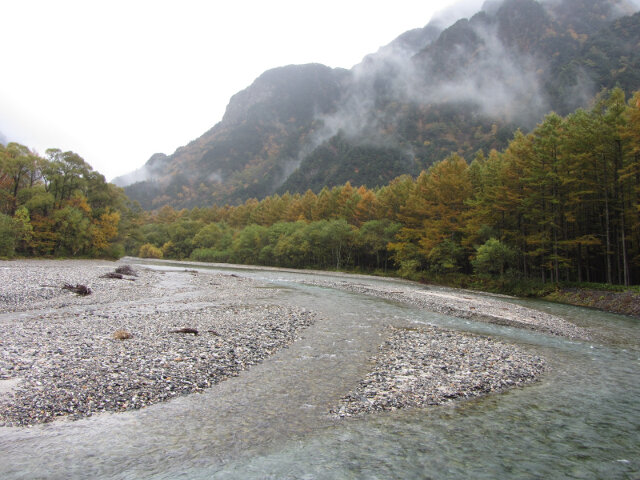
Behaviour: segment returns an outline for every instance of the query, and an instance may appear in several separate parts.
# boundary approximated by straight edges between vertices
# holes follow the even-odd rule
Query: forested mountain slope
[[[619,86],[630,93],[640,85],[640,16],[626,0],[564,0],[544,2],[533,0],[487,1],[482,10],[469,19],[462,19],[442,31],[436,23],[405,33],[349,71],[315,64],[283,67],[265,72],[251,86],[232,97],[222,121],[199,138],[170,155],[155,154],[138,174],[146,180],[125,187],[127,194],[147,208],[204,206],[213,204],[238,203],[252,197],[261,198],[275,192],[298,192],[346,183],[376,187],[404,173],[414,174],[454,152],[470,160],[478,149],[504,148],[518,127],[528,132],[551,110],[563,115],[588,104],[598,91]]]

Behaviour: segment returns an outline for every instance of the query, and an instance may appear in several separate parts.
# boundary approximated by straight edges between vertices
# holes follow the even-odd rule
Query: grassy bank
[[[544,298],[547,300],[581,306],[591,307],[610,312],[634,316],[640,318],[640,294],[637,287],[633,287],[625,291],[618,291],[610,289],[598,289],[574,287],[563,287]]]

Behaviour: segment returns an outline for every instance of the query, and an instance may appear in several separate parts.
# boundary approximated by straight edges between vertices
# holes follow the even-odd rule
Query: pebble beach
[[[49,422],[62,417],[73,420],[105,412],[134,410],[183,395],[201,392],[255,365],[298,339],[306,328],[322,317],[302,307],[284,304],[272,285],[229,273],[200,272],[182,268],[149,269],[135,266],[134,275],[104,278],[122,263],[104,261],[64,260],[22,260],[0,262],[0,331],[0,426],[17,427]],[[433,405],[503,390],[535,381],[547,368],[545,360],[520,347],[485,337],[426,325],[414,328],[388,326],[377,355],[369,360],[371,372],[342,397],[340,404],[326,407],[333,417],[346,417],[383,410]],[[469,293],[428,295],[417,287],[376,286],[352,281],[337,282],[320,280],[312,284],[378,296],[453,315],[538,330],[545,333],[584,338],[586,333],[562,319],[497,300],[469,297]],[[78,295],[63,285],[83,285],[91,288],[91,295]]]

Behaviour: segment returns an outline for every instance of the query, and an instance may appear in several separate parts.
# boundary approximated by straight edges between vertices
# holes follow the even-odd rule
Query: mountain
[[[265,72],[249,87],[232,97],[221,122],[197,139],[168,156],[161,154],[154,154],[144,167],[130,175],[145,179],[126,188],[128,196],[139,201],[146,208],[160,206],[166,203],[183,206],[243,200],[250,197],[263,197],[273,192],[297,166],[297,157],[305,146],[305,139],[318,128],[318,118],[336,110],[348,75],[348,70],[334,69],[317,64],[281,67]],[[122,184],[127,182],[127,176],[115,179],[115,183]]]
[[[640,88],[640,15],[627,0],[488,0],[478,13],[442,29],[438,21],[405,33],[349,70],[333,69],[317,64],[288,66],[266,71],[252,85],[232,97],[222,120],[207,133],[170,155],[156,154],[131,179],[143,179],[124,188],[129,196],[146,208],[157,208],[165,204],[182,207],[241,202],[279,192],[300,192],[348,182],[374,187],[404,173],[415,174],[454,151],[469,159],[480,149],[503,148],[517,128],[530,129],[551,109],[563,115],[584,106],[602,89],[619,85],[629,92]],[[128,183],[122,177],[115,182]]]

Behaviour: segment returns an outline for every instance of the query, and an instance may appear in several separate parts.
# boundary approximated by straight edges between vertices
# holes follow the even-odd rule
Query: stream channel
[[[557,314],[593,333],[593,341],[577,341],[509,327],[463,320],[376,298],[299,283],[316,279],[392,285],[399,280],[266,269],[206,267],[198,266],[199,272],[226,272],[261,280],[278,289],[277,300],[318,312],[316,323],[302,332],[301,339],[245,372],[205,391],[132,412],[99,415],[78,421],[60,421],[29,428],[0,428],[0,475],[1,479],[69,478],[150,479],[506,479],[640,479],[640,320],[587,309],[515,299],[508,300]],[[327,412],[366,375],[370,367],[368,360],[382,342],[385,325],[430,324],[489,336],[524,345],[546,359],[551,369],[536,383],[504,393],[422,409],[408,409],[343,419],[332,418]],[[195,266],[163,263],[153,268],[166,269]]]

